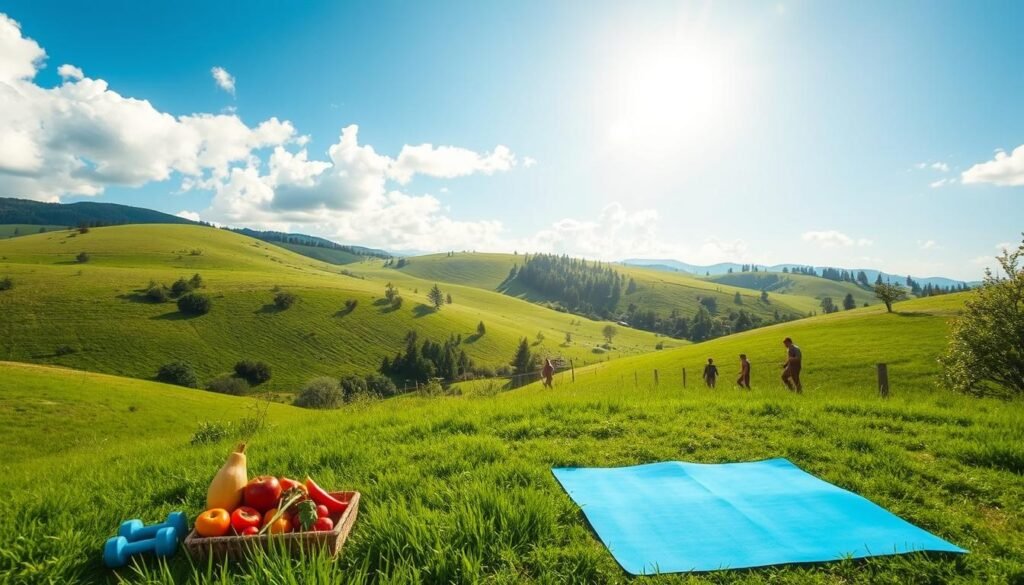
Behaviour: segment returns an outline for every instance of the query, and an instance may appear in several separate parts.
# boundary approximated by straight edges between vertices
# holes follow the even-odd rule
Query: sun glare
[[[645,47],[623,58],[611,75],[608,96],[609,140],[614,144],[629,146],[644,146],[665,149],[692,143],[715,132],[734,108],[738,97],[735,70],[725,54],[704,43],[692,42],[674,42]]]

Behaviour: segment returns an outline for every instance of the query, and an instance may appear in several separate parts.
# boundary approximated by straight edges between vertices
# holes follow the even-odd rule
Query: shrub
[[[280,291],[275,294],[274,301],[275,306],[280,310],[285,310],[291,307],[296,301],[298,297],[294,294],[286,291]]]
[[[188,252],[192,256],[200,256],[204,253],[202,249],[193,249]]]
[[[271,379],[271,369],[269,365],[263,362],[246,360],[235,363],[234,370],[237,376],[245,380],[251,385],[258,385]]]
[[[305,408],[320,409],[333,409],[338,408],[344,403],[344,394],[338,381],[329,377],[320,377],[309,381],[299,394],[294,401],[294,405]]]
[[[54,353],[56,356],[60,356],[69,355],[74,353],[77,351],[69,345],[64,344],[56,347]]]
[[[401,308],[403,303],[402,297],[396,294],[391,300],[391,304],[392,308],[396,310]]]
[[[170,288],[170,292],[173,297],[179,297],[193,290],[191,283],[183,277],[181,277],[172,284]]]
[[[358,300],[354,299],[349,299],[345,301],[345,308],[348,313],[354,311],[358,304]]]
[[[200,274],[197,273],[193,275],[189,281],[189,284],[193,290],[195,289],[204,288],[205,284]]]
[[[377,374],[371,374],[366,377],[365,381],[368,392],[379,397],[384,398],[390,397],[398,394],[398,389],[391,379],[385,376]]]
[[[180,361],[176,361],[165,365],[159,369],[156,377],[158,381],[171,384],[194,388],[198,387],[198,379],[195,372],[190,365]]]
[[[230,425],[221,424],[221,423],[205,421],[199,424],[190,441],[190,445],[197,445],[213,443],[217,442],[226,438],[230,435]]]
[[[9,290],[13,288],[13,280],[8,276],[3,277],[5,278],[0,279],[0,291],[4,291]]]
[[[83,225],[78,228],[78,232],[81,234],[85,234],[89,232],[90,230],[88,226]]]
[[[150,301],[159,303],[166,302],[169,298],[167,288],[162,285],[157,284],[150,287],[145,294],[146,299]]]
[[[200,293],[190,292],[181,297],[176,303],[180,312],[192,315],[200,315],[208,313],[212,307],[212,301],[208,296]]]
[[[368,395],[368,388],[365,379],[361,377],[352,375],[342,377],[340,381],[340,386],[342,390],[345,402],[349,402],[358,397]]]
[[[247,394],[249,390],[249,385],[245,380],[234,377],[226,376],[212,380],[208,383],[206,389],[213,392],[237,396],[241,396]]]
[[[660,350],[664,349],[664,343],[662,342],[658,342],[655,347],[656,350]]]
[[[79,263],[87,263],[91,257],[88,253],[83,251],[79,253],[76,257],[76,261]]]

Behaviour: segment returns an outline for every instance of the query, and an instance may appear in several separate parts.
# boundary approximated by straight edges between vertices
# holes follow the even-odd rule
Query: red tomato
[[[244,529],[241,533],[242,536],[254,536],[259,534],[259,527],[255,526],[249,526]]]
[[[330,517],[330,512],[326,506],[321,504],[316,507],[317,513],[317,518]]]
[[[276,507],[281,496],[282,490],[281,485],[276,477],[268,476],[263,476],[252,479],[245,487],[243,495],[244,504],[257,510],[263,512]]]
[[[330,531],[334,529],[334,524],[332,520],[328,517],[321,517],[314,523],[313,530],[316,531]]]
[[[198,516],[195,522],[195,529],[198,534],[205,537],[214,537],[223,536],[227,534],[231,527],[231,517],[227,510],[219,508],[215,508],[204,512]]]
[[[254,508],[246,506],[243,506],[236,509],[231,515],[231,524],[237,533],[243,533],[246,528],[253,527],[258,528],[261,524],[262,517],[259,511]]]

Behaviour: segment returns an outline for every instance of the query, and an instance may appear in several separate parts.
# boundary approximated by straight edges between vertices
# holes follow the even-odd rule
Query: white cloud
[[[958,180],[954,177],[948,177],[931,182],[929,185],[932,188],[938,188],[949,185],[955,184]]]
[[[1020,145],[1009,154],[997,149],[994,159],[986,162],[975,164],[961,174],[961,179],[964,184],[976,184],[989,183],[1000,186],[1024,186],[1024,145]]]
[[[837,230],[825,230],[823,231],[813,231],[805,232],[802,236],[802,240],[815,244],[823,248],[843,247],[854,246],[865,247],[873,245],[874,241],[864,238],[855,239]]]
[[[69,80],[80,80],[84,78],[84,73],[81,68],[68,64],[63,64],[58,69],[58,73],[62,79]]]
[[[235,95],[235,78],[225,69],[219,66],[216,66],[211,69],[211,74],[217,85],[220,88],[233,96]]]
[[[938,249],[939,247],[938,243],[934,240],[918,240],[918,245],[920,249],[925,250]]]
[[[522,163],[524,168],[530,168],[536,165],[537,163],[536,159],[532,158],[533,157],[525,156]]]
[[[45,58],[45,52],[34,40],[22,36],[19,23],[0,12],[0,83],[8,83],[33,77]]]
[[[516,158],[509,148],[499,144],[491,153],[481,154],[464,148],[448,146],[435,147],[429,143],[416,146],[404,145],[397,158],[388,170],[388,176],[401,184],[407,184],[415,173],[441,178],[453,178],[478,173],[490,174],[501,171],[507,171],[516,165]]]
[[[996,245],[995,248],[997,251],[1001,252],[1005,250],[1009,250],[1012,251],[1017,249],[1019,245],[1008,242],[1004,242]]]
[[[930,165],[931,169],[937,170],[944,173],[949,171],[949,165],[943,162],[935,162]]]
[[[183,210],[174,215],[176,216],[198,222],[200,219],[200,214],[193,211]]]

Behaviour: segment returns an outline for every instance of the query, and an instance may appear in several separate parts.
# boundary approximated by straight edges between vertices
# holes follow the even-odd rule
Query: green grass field
[[[364,257],[344,250],[329,248],[282,242],[270,242],[273,244],[305,256],[331,264],[342,265],[350,264],[361,261]]]
[[[152,378],[161,364],[180,359],[192,364],[203,381],[228,373],[239,359],[263,360],[274,368],[269,390],[291,392],[316,375],[364,374],[376,370],[384,356],[394,356],[409,329],[436,341],[462,334],[466,351],[481,366],[507,365],[520,338],[534,339],[542,331],[545,339],[532,349],[541,355],[571,359],[579,365],[652,351],[659,342],[671,347],[685,343],[622,328],[611,351],[596,350],[604,323],[559,313],[500,293],[445,283],[455,302],[438,312],[428,308],[426,294],[433,282],[383,268],[381,260],[338,267],[296,254],[277,246],[220,229],[182,225],[138,225],[95,228],[83,235],[75,231],[53,232],[0,241],[0,277],[11,276],[15,287],[0,294],[0,359],[62,366],[139,378]],[[212,312],[188,319],[171,303],[148,303],[142,294],[151,280],[167,285],[200,272],[213,302]],[[385,284],[391,280],[399,287],[406,303],[398,311],[382,304]],[[272,303],[276,287],[298,294],[300,300],[288,310],[279,311]],[[357,299],[358,307],[349,314],[343,307],[346,300]],[[92,256],[86,264],[74,259],[83,250]],[[474,335],[480,320],[488,331],[483,337]],[[564,343],[565,332],[572,332],[573,343]]]
[[[254,400],[38,366],[0,363],[0,425],[7,479],[0,491],[0,578],[5,583],[134,582],[319,583],[630,583],[549,472],[552,466],[617,466],[673,459],[709,463],[785,457],[817,476],[863,495],[908,520],[972,551],[961,557],[922,554],[687,576],[671,575],[638,579],[645,583],[1021,583],[1024,573],[1024,404],[958,396],[935,386],[937,356],[943,349],[948,320],[958,312],[963,294],[898,303],[894,315],[873,307],[774,326],[712,341],[576,369],[576,382],[560,373],[553,391],[533,386],[505,393],[486,383],[465,384],[462,395],[446,397],[407,396],[320,413],[275,405],[266,428],[250,440],[249,472],[312,476],[331,488],[355,488],[365,495],[360,517],[340,559],[334,562],[319,556],[296,562],[276,553],[241,564],[193,567],[183,553],[164,565],[150,559],[116,574],[102,568],[98,555],[104,540],[126,518],[158,519],[176,508],[194,515],[202,509],[207,484],[236,439],[200,446],[188,444],[200,421],[232,422],[247,415]],[[791,395],[777,382],[784,335],[792,336],[805,351],[805,394]],[[724,366],[718,390],[702,389],[691,374],[687,389],[681,387],[682,368],[694,374],[708,355]],[[739,351],[753,360],[753,392],[739,391],[729,383]],[[874,363],[889,363],[893,395],[882,400],[874,387]],[[659,369],[661,384],[654,386],[653,369]]]

